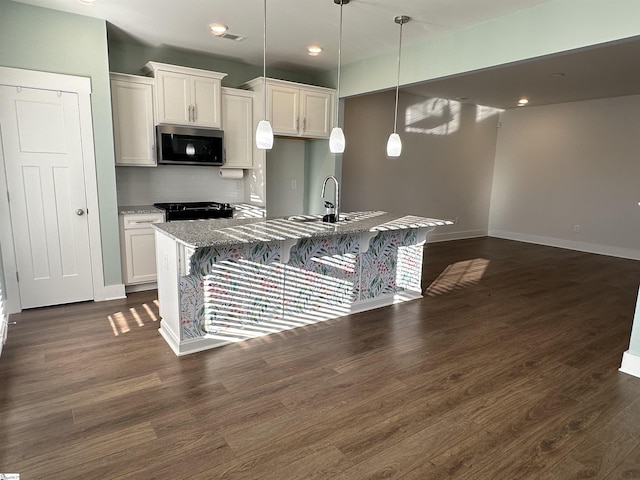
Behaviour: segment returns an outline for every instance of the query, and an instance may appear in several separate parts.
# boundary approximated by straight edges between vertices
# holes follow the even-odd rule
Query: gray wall
[[[498,111],[469,105],[400,93],[398,131],[403,143],[403,153],[399,159],[386,159],[386,141],[393,128],[395,91],[346,99],[345,104],[345,135],[347,144],[342,163],[342,187],[343,211],[380,210],[458,220],[456,225],[438,228],[431,238],[440,239],[487,235],[487,230],[497,131]]]
[[[324,202],[321,197],[321,189],[323,181],[328,175],[335,175],[340,180],[341,176],[341,172],[339,160],[339,155],[330,154],[328,140],[310,140],[306,142],[306,157],[305,161],[306,165],[305,174],[305,213],[317,214],[324,213]],[[326,193],[329,200],[333,199],[333,187],[329,186]]]
[[[266,171],[267,212],[270,217],[275,217],[295,215],[304,213],[305,171],[305,141],[281,138],[276,138],[272,150],[267,152]],[[295,188],[291,185],[295,181]]]
[[[640,216],[638,180],[640,176],[640,134],[640,96],[623,97],[509,110],[502,113],[497,145],[489,227],[490,235],[630,258],[640,259]]]

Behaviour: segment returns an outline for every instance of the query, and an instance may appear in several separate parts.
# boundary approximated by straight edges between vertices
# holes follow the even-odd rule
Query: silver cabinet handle
[[[80,216],[84,215],[85,211],[82,209],[78,209],[75,211],[76,215]]]
[[[197,117],[197,106],[195,105],[191,108],[193,108],[193,117],[192,121],[195,122]]]
[[[306,118],[307,117],[303,118],[303,124],[302,131],[303,133],[306,132]]]

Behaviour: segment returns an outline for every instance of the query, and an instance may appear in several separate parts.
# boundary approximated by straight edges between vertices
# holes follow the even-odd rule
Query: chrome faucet
[[[322,187],[321,196],[324,200],[325,195],[325,191],[327,183],[330,179],[334,181],[335,185],[335,218],[336,222],[340,221],[340,214],[339,191],[339,185],[338,181],[336,177],[332,175],[325,178]]]

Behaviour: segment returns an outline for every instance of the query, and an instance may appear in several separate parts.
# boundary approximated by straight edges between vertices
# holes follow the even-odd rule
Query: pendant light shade
[[[257,148],[263,150],[269,150],[273,147],[274,137],[272,128],[267,118],[267,90],[266,67],[266,61],[267,15],[267,0],[263,0],[264,12],[263,39],[263,68],[264,90],[264,120],[261,120],[257,126],[255,138]]]
[[[387,144],[386,150],[387,152],[387,156],[392,158],[399,157],[402,151],[402,143],[400,137],[397,133],[392,133],[389,137]]]
[[[329,140],[329,144],[330,152],[335,154],[336,153],[343,153],[345,149],[345,137],[343,132],[340,127],[334,127],[331,132]]]
[[[261,120],[258,124],[256,132],[256,145],[258,149],[266,150],[270,150],[273,146],[274,138],[272,128],[268,120]]]
[[[400,156],[402,151],[402,143],[400,137],[397,133],[398,102],[399,90],[401,57],[402,41],[402,35],[403,25],[409,21],[410,17],[402,15],[394,17],[394,22],[400,25],[399,46],[397,68],[397,79],[395,101],[394,128],[393,132],[390,136],[387,143],[387,157],[396,158]]]
[[[343,130],[338,126],[339,120],[340,83],[341,54],[343,15],[342,6],[348,4],[350,0],[334,0],[335,3],[340,5],[339,37],[338,52],[337,81],[335,115],[335,123],[336,127],[333,128],[330,135],[329,144],[330,153],[337,154],[341,154],[344,152],[346,143]]]

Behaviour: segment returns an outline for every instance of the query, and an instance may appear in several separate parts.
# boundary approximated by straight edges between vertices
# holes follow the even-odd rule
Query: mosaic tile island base
[[[423,247],[428,233],[438,226],[449,225],[450,221],[376,211],[340,214],[346,220],[333,224],[321,222],[321,217],[312,215],[275,219],[231,219],[184,221],[155,224],[158,295],[161,320],[159,332],[178,356],[278,332],[421,297],[421,280]]]

